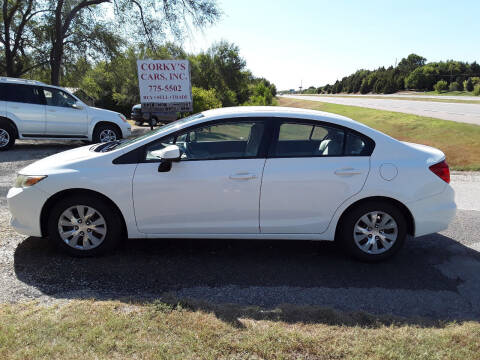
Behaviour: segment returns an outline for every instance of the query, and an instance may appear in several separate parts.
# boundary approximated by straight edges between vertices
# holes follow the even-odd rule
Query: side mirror
[[[174,161],[179,161],[181,156],[180,148],[176,145],[170,145],[160,150],[155,150],[150,153],[153,156],[161,160],[161,161],[158,167],[158,172],[167,172],[171,170],[173,160]]]
[[[77,101],[78,102],[75,102],[72,106],[72,108],[79,110],[82,110],[83,108],[83,104]]]

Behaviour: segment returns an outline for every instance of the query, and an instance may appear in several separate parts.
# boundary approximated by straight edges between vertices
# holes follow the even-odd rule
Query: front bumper
[[[137,113],[132,112],[130,118],[133,120],[137,121],[144,120],[142,113]]]
[[[49,197],[49,195],[38,188],[34,186],[26,188],[11,188],[7,194],[7,202],[11,214],[10,225],[19,233],[24,235],[42,237],[40,219],[41,213],[43,206]]]
[[[407,205],[413,216],[415,223],[415,236],[421,236],[441,231],[447,229],[449,225],[455,217],[457,207],[454,199],[455,195],[453,188],[449,185],[447,185],[443,192],[414,202],[408,203]]]

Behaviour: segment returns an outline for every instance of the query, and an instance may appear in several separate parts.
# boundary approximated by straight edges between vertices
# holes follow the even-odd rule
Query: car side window
[[[318,156],[339,156],[343,155],[344,136],[344,131],[337,128],[321,125],[317,125],[306,123],[285,122],[280,125],[278,137],[277,141],[274,147],[273,157],[295,157]]]
[[[65,92],[58,89],[50,88],[43,88],[43,93],[45,97],[46,104],[50,106],[55,106],[72,108],[75,103],[76,103],[76,99],[71,96]]]
[[[369,150],[366,141],[359,136],[352,133],[348,133],[346,137],[346,140],[345,155],[350,156],[354,155],[352,156],[358,155],[356,156],[368,155]]]
[[[3,84],[3,88],[4,96],[5,101],[25,103],[34,104],[38,104],[43,105],[43,102],[39,90],[36,86],[19,84]]]
[[[168,145],[173,144],[178,145],[182,152],[181,160],[209,160],[241,158],[249,158],[256,157],[258,154],[263,135],[264,127],[264,123],[260,121],[243,121],[241,122],[218,123],[192,129],[188,129],[178,134],[175,138],[169,137],[160,140],[147,146],[146,151],[146,160],[156,160],[151,154],[152,151],[161,149]]]

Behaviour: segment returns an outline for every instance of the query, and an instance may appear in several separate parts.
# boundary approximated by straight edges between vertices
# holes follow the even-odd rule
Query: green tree
[[[165,31],[169,32],[179,39],[185,32],[185,27],[188,22],[196,27],[202,27],[215,22],[219,18],[220,13],[214,0],[191,0],[185,1],[167,0],[45,0],[39,0],[46,4],[49,10],[44,17],[44,30],[48,35],[49,44],[48,49],[51,72],[51,83],[59,85],[61,70],[66,52],[70,47],[75,54],[84,53],[85,49],[94,49],[96,53],[102,52],[111,53],[118,49],[123,27],[123,31],[132,24],[139,24],[135,32],[130,32],[129,36],[135,39],[145,39],[151,48],[155,48],[158,44],[156,39],[165,39]],[[99,5],[113,3],[117,20],[114,29],[111,24],[105,21],[104,8]]]
[[[221,101],[217,97],[215,89],[210,89],[208,90],[196,87],[192,87],[193,107],[193,112],[196,113],[210,109],[218,108],[222,106]]]
[[[437,93],[441,93],[442,91],[446,91],[448,89],[448,85],[446,81],[444,80],[439,80],[434,86],[434,88]]]
[[[473,95],[478,96],[480,96],[480,84],[478,84],[474,86]]]
[[[1,24],[0,29],[0,42],[2,49],[0,60],[0,71],[4,74],[11,77],[19,77],[28,72],[46,63],[43,59],[35,56],[34,50],[38,41],[36,37],[38,23],[34,20],[45,10],[40,8],[36,0],[2,0],[2,11],[0,15]]]
[[[465,90],[470,92],[473,91],[474,87],[474,85],[471,78],[469,77],[468,79],[464,81],[464,88]]]
[[[459,83],[455,81],[455,82],[450,83],[449,87],[449,91],[457,91],[462,90]]]

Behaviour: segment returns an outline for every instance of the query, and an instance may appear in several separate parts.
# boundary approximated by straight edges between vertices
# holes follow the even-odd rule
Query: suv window
[[[343,130],[337,128],[320,125],[302,123],[286,122],[280,125],[278,139],[275,145],[273,155],[275,157],[291,157],[314,156],[339,156],[343,155],[343,148],[345,135]]]
[[[45,97],[46,104],[50,106],[68,107],[70,108],[76,103],[76,99],[71,96],[65,92],[61,90],[52,88],[43,88],[43,93]]]
[[[38,87],[30,85],[5,83],[1,83],[0,86],[0,95],[2,96],[1,100],[13,102],[17,102],[35,104],[39,104],[44,105]]]
[[[150,154],[152,151],[161,149],[170,144],[177,144],[180,148],[182,152],[182,160],[204,160],[257,157],[264,130],[264,123],[260,121],[242,121],[209,125],[193,129],[189,129],[174,136],[170,136],[146,146],[146,160],[158,160]]]

